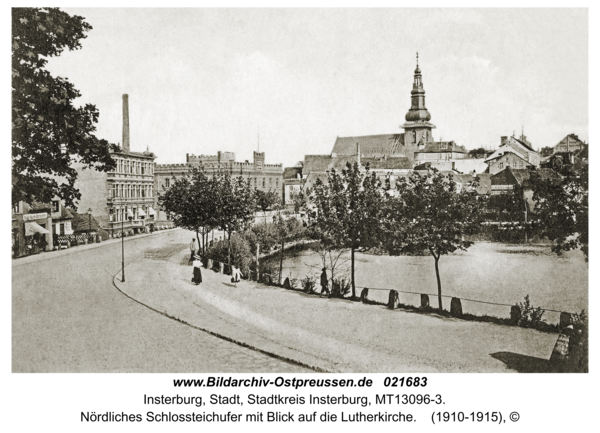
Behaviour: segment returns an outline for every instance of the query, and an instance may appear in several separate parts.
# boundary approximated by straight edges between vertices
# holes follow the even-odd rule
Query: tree
[[[71,16],[56,8],[12,8],[12,205],[22,201],[27,203],[40,202],[50,202],[56,195],[64,200],[66,205],[74,207],[81,194],[74,186],[77,176],[76,170],[71,166],[75,163],[82,163],[84,168],[93,168],[99,171],[110,171],[116,166],[110,152],[115,146],[94,136],[99,116],[99,112],[93,104],[87,104],[83,107],[75,107],[72,102],[82,94],[66,79],[52,76],[45,68],[48,58],[60,55],[64,49],[75,50],[81,48],[81,41],[92,28],[81,16]]]
[[[548,177],[543,177],[537,172],[532,172],[529,180],[533,191],[533,199],[535,203],[535,211],[542,227],[542,235],[555,242],[551,250],[560,255],[564,251],[580,248],[588,260],[589,230],[589,211],[588,194],[589,190],[588,165],[584,163],[578,172],[569,171],[563,179],[555,179]]]
[[[541,157],[545,157],[550,156],[554,153],[554,148],[552,147],[542,147],[540,151],[540,153]]]
[[[214,217],[215,226],[226,233],[228,238],[228,263],[229,271],[231,271],[231,250],[230,246],[231,236],[234,232],[241,232],[248,229],[254,218],[254,211],[256,208],[256,201],[254,189],[241,176],[233,178],[227,172],[213,175],[214,206],[215,210]]]
[[[486,157],[489,152],[487,151],[482,147],[474,149],[473,149],[467,152],[468,157],[473,158],[482,158]]]
[[[283,259],[285,244],[296,240],[302,236],[304,229],[301,223],[295,218],[285,219],[282,215],[280,206],[280,211],[274,222],[275,227],[275,231],[280,249],[280,262],[278,283],[281,284]]]
[[[204,173],[196,168],[191,168],[189,174],[179,179],[175,179],[171,187],[163,194],[159,196],[159,202],[175,225],[186,229],[195,232],[199,246],[202,245],[205,249],[206,241],[206,237],[211,230],[216,227],[215,188],[213,179],[208,178]],[[199,243],[201,234],[203,242]]]
[[[385,218],[387,227],[386,245],[390,254],[430,252],[434,259],[438,290],[438,302],[440,310],[442,309],[442,289],[438,263],[441,256],[459,250],[466,250],[473,242],[463,240],[464,236],[475,233],[479,227],[482,207],[476,192],[477,180],[459,193],[451,174],[446,177],[436,169],[432,169],[425,176],[415,172],[408,179],[402,178],[396,185],[398,196],[389,199]]]
[[[329,173],[327,185],[318,178],[315,185],[313,200],[317,210],[310,215],[311,224],[316,226],[323,242],[328,248],[337,249],[345,248],[351,250],[351,271],[352,297],[356,299],[355,280],[355,249],[360,248],[370,248],[378,244],[380,231],[380,218],[382,198],[381,183],[373,172],[369,171],[369,166],[363,167],[354,162],[354,166],[348,163],[346,167],[340,174],[334,169]]]
[[[266,192],[258,189],[254,190],[255,197],[256,209],[263,212],[264,215],[266,211],[271,209],[276,206],[280,201],[280,200],[277,194],[271,191]]]
[[[307,208],[307,201],[305,196],[303,192],[301,191],[294,194],[293,194],[292,198],[293,202],[294,210],[295,213],[299,213],[301,211],[305,211]]]

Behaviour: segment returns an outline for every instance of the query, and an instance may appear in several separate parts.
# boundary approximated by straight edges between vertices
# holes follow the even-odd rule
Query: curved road
[[[310,371],[299,366],[285,362],[223,340],[160,315],[122,295],[113,285],[112,280],[121,267],[121,242],[98,244],[98,248],[82,247],[58,253],[46,253],[39,257],[14,260],[12,268],[12,372],[302,372]],[[181,229],[125,240],[126,265],[152,250],[163,249],[170,244],[178,251],[190,242],[191,234]]]

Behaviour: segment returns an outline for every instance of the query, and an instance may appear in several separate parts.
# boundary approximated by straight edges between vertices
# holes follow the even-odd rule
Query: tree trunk
[[[201,249],[201,245],[199,235],[199,231],[200,230],[196,229],[196,237],[198,244],[198,251],[202,250]]]
[[[228,232],[228,268],[230,275],[231,273],[231,245],[230,241],[231,237],[231,232]]]
[[[283,261],[284,251],[285,242],[282,242],[281,245],[280,261],[279,276],[278,281],[279,279],[279,283],[281,286],[282,274],[282,265]]]
[[[353,245],[351,248],[351,274],[352,294],[352,298],[354,299],[356,298],[355,283],[355,259],[354,257],[355,253],[355,249]]]
[[[439,255],[437,256],[431,252],[434,256],[437,281],[438,289],[438,301],[439,309],[442,310],[442,292],[441,283],[438,264],[439,260]]]

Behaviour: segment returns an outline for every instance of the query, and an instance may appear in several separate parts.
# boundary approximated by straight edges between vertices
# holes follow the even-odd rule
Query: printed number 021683
[[[384,380],[384,386],[387,387],[425,387],[427,384],[427,377],[386,377]]]

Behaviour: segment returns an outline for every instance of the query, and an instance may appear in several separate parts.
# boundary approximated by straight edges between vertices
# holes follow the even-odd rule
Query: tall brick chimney
[[[123,93],[123,138],[122,136],[123,149],[126,153],[130,151],[130,146],[129,125],[129,118],[128,99],[128,95]]]

